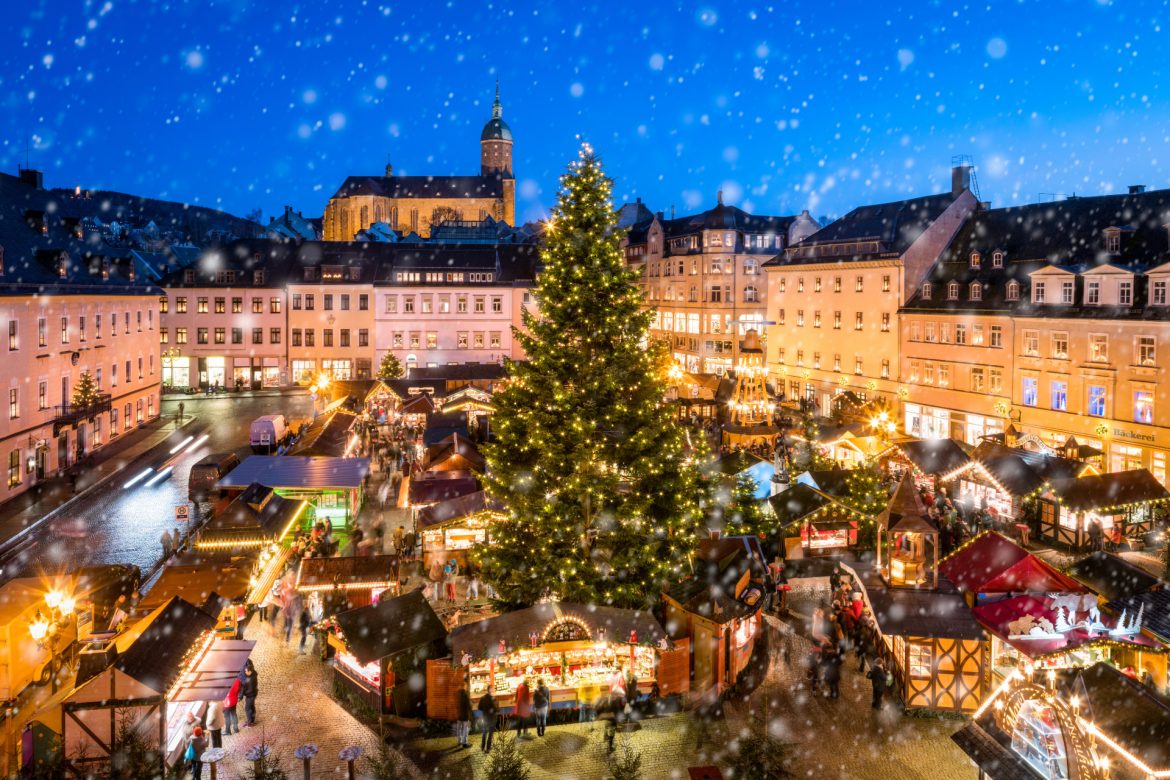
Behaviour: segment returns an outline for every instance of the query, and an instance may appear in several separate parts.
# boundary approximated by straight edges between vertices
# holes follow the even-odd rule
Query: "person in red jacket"
[[[239,695],[241,683],[237,676],[223,703],[223,712],[225,724],[223,734],[226,736],[240,731],[237,709]]]
[[[516,691],[515,698],[516,718],[517,716],[516,726],[517,736],[527,735],[528,727],[528,720],[532,712],[532,698],[529,685],[528,678],[525,678],[518,687]]]

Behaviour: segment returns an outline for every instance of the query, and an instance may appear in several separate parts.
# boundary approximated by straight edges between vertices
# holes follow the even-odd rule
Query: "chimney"
[[[27,168],[21,168],[19,171],[19,178],[21,182],[38,190],[43,189],[43,173],[38,170]]]
[[[670,217],[672,220],[675,219],[675,208],[674,204],[671,204],[670,211],[671,217]]]
[[[957,196],[965,190],[970,189],[971,179],[971,166],[963,164],[952,166],[952,194]]]
[[[1147,191],[1146,185],[1130,185],[1128,188],[1128,193],[1132,195],[1133,194],[1141,194]]]
[[[641,204],[642,200],[641,200],[640,196],[636,198],[636,202],[637,204]]]

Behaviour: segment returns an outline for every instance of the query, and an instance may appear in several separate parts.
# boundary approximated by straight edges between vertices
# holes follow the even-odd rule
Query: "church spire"
[[[499,95],[499,82],[497,77],[495,88],[495,97],[493,105],[492,113],[493,119],[498,119],[502,117],[502,108]]]

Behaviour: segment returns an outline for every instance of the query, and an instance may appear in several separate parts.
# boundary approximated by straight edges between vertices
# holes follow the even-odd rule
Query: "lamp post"
[[[339,759],[346,762],[348,776],[348,780],[355,780],[356,776],[355,771],[355,762],[364,752],[360,746],[349,746],[342,749],[339,753]]]
[[[47,617],[39,608],[28,628],[31,637],[40,649],[47,649],[49,653],[48,669],[50,674],[51,692],[55,694],[57,690],[57,643],[61,636],[67,620],[71,618],[76,607],[76,600],[74,596],[64,591],[53,589],[45,594],[44,600],[48,613]]]

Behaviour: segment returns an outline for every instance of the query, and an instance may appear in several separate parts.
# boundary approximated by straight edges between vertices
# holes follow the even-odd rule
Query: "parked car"
[[[210,454],[192,466],[189,475],[189,498],[194,501],[201,501],[206,500],[214,495],[216,491],[215,484],[224,476],[241,463],[239,457],[233,452]]]

